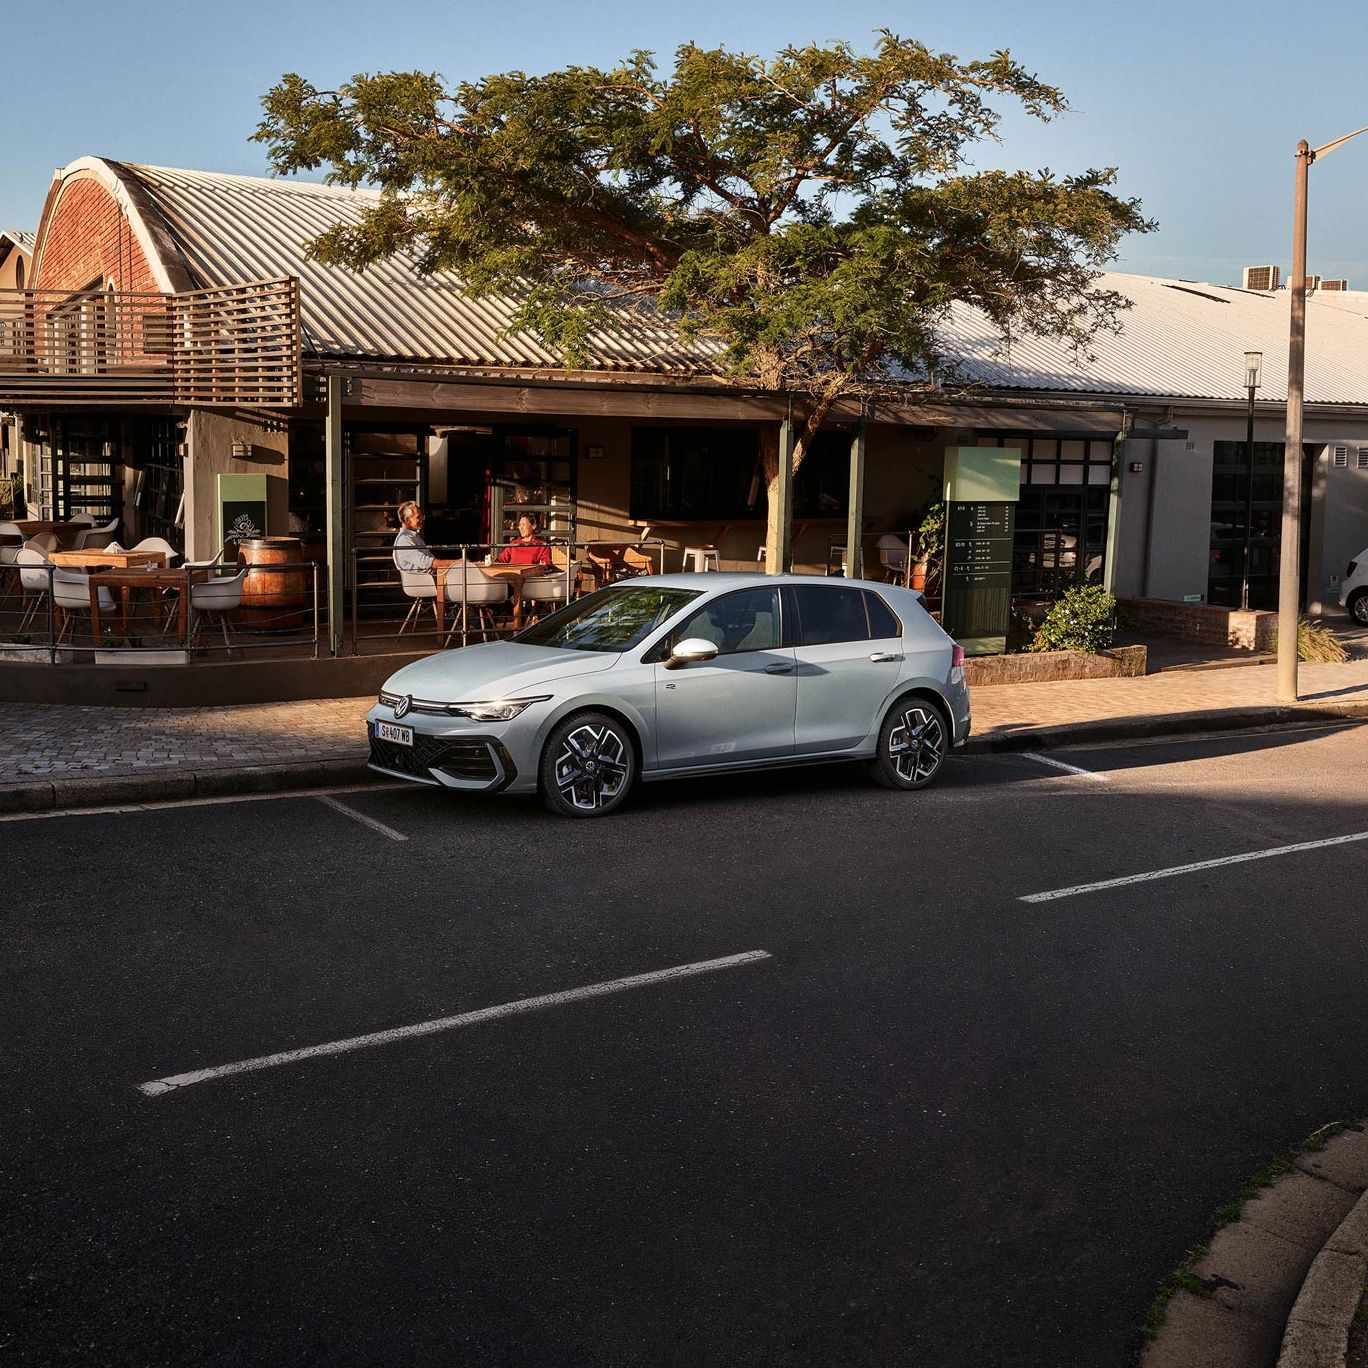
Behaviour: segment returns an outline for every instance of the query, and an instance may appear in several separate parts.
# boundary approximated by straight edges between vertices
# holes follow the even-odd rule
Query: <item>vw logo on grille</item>
[[[412,705],[412,697],[409,695],[405,695],[398,700],[394,707],[394,716],[397,718],[402,718],[407,715]]]

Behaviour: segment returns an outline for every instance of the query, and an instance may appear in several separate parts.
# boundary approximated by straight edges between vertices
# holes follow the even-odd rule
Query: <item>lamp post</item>
[[[1255,470],[1254,441],[1255,392],[1261,386],[1262,352],[1248,350],[1245,354],[1245,384],[1248,394],[1247,427],[1247,483],[1245,507],[1245,529],[1240,608],[1247,612],[1250,606],[1249,599],[1250,564],[1252,545],[1252,517],[1253,487]]]
[[[1292,266],[1283,505],[1279,575],[1278,625],[1278,701],[1296,703],[1298,694],[1298,621],[1300,613],[1300,524],[1305,328],[1307,195],[1308,173],[1311,163],[1368,130],[1368,125],[1313,150],[1304,138],[1297,146],[1296,159]]]

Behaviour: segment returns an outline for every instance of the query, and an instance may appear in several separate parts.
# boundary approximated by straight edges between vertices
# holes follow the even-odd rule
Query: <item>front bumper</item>
[[[470,791],[497,792],[509,786],[517,777],[517,768],[508,750],[498,738],[483,736],[432,736],[415,729],[413,747],[376,739],[374,721],[367,724],[370,752],[368,767],[386,775],[426,784]]]

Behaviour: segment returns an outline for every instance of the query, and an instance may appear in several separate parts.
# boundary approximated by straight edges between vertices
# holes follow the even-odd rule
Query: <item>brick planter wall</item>
[[[1119,612],[1126,624],[1139,631],[1222,646],[1230,646],[1258,652],[1268,652],[1276,649],[1277,613],[1264,611],[1245,611],[1201,603],[1185,603],[1148,599],[1120,599]]]
[[[971,688],[1009,684],[1142,676],[1146,673],[1147,647],[1139,645],[1122,647],[1096,654],[1063,651],[971,657],[965,662],[966,678]]]

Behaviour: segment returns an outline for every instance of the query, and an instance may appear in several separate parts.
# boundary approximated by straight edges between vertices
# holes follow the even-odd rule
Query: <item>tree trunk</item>
[[[767,425],[761,429],[760,445],[767,492],[767,522],[765,542],[765,567],[773,573],[780,573],[779,550],[781,538],[777,508],[781,425]],[[848,383],[844,379],[830,385],[821,393],[797,432],[792,457],[792,472],[795,476],[831,408]]]

